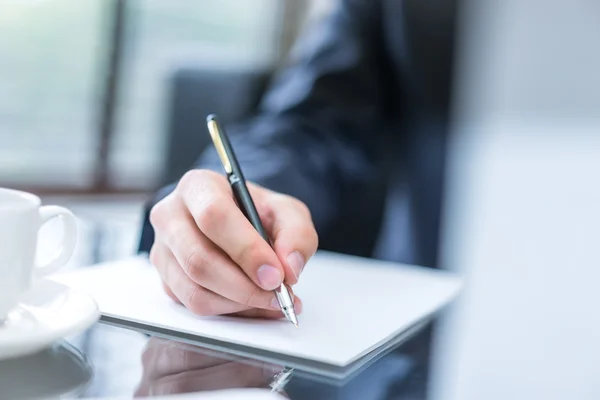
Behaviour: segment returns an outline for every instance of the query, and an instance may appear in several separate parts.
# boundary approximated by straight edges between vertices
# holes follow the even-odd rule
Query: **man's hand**
[[[248,186],[264,226],[271,238],[273,248],[258,234],[237,206],[226,178],[216,173],[205,170],[195,170],[187,173],[180,181],[174,192],[155,205],[150,214],[150,219],[155,231],[155,241],[150,253],[150,260],[156,267],[163,281],[165,290],[170,297],[183,304],[196,314],[203,315],[233,314],[254,317],[280,318],[282,314],[272,290],[284,282],[290,285],[296,284],[306,262],[316,252],[318,240],[308,207],[295,198],[273,192],[249,183]],[[301,301],[295,296],[296,312],[301,312]]]

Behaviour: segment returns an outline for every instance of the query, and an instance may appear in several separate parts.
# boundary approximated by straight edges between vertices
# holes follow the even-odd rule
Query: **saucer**
[[[28,355],[41,351],[64,337],[82,332],[99,319],[100,315],[97,305],[92,298],[85,294],[73,290],[59,283],[44,279],[38,279],[23,297],[18,306],[11,312],[0,326],[0,360]]]
[[[4,399],[50,399],[75,398],[80,396],[91,382],[94,374],[92,366],[88,359],[75,347],[64,341],[60,341],[41,352],[27,356],[0,361],[0,397]]]

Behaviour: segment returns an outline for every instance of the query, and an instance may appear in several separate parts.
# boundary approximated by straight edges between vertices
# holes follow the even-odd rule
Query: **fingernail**
[[[268,265],[263,265],[257,270],[257,275],[259,283],[263,289],[268,290],[272,290],[278,287],[282,282],[282,275],[278,269],[272,266]]]
[[[281,307],[276,297],[273,297],[272,301],[271,302],[271,307],[276,310],[281,310]]]
[[[288,255],[287,259],[288,263],[292,270],[297,280],[298,280],[302,271],[304,267],[305,263],[304,257],[297,251],[295,251]]]

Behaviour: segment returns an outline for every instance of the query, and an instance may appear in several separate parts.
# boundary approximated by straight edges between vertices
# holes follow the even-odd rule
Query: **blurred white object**
[[[85,294],[74,291],[63,285],[46,279],[39,279],[23,297],[21,301],[8,315],[5,321],[0,327],[0,360],[33,354],[48,347],[60,339],[83,332],[100,318],[100,314],[97,306],[92,298]]]
[[[16,306],[23,294],[29,290],[33,281],[52,273],[64,266],[73,253],[77,236],[77,226],[75,218],[68,209],[56,206],[41,206],[41,200],[33,194],[4,188],[0,188],[0,321],[2,321],[9,311]],[[35,260],[35,256],[38,246],[38,232],[45,223],[54,219],[60,220],[63,230],[63,234],[52,255],[40,262]]]
[[[600,164],[600,3],[592,1],[502,1],[469,1],[464,20],[462,57],[459,64],[459,87],[455,133],[451,154],[443,254],[443,263],[447,268],[465,274],[468,283],[461,299],[438,331],[433,398],[446,400],[497,399],[600,399],[600,383],[595,372],[599,366],[600,306],[600,185],[598,177]]]

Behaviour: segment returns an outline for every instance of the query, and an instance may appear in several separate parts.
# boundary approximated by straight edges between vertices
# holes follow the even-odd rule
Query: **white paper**
[[[461,282],[456,277],[440,271],[335,254],[320,252],[311,259],[294,290],[303,300],[303,312],[299,317],[299,330],[285,320],[273,321],[232,317],[197,317],[182,306],[176,304],[164,294],[157,273],[146,259],[139,257],[65,273],[54,278],[72,287],[91,294],[96,300],[103,315],[194,335],[228,342],[338,366],[345,366],[389,341],[450,301],[458,291]]]

